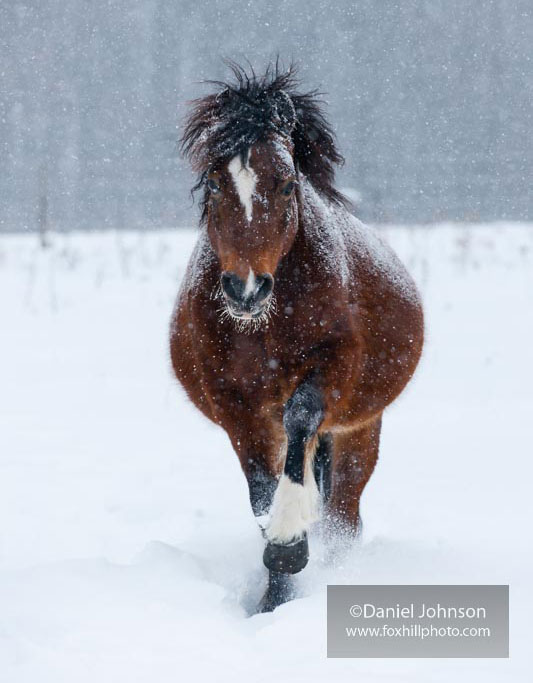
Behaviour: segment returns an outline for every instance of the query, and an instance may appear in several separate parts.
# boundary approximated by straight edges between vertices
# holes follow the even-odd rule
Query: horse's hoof
[[[257,613],[266,613],[271,612],[279,606],[289,601],[295,597],[295,593],[292,576],[290,574],[286,574],[270,571],[269,574],[269,581],[267,589],[257,609]]]
[[[300,540],[287,544],[281,544],[268,542],[264,550],[263,561],[265,565],[271,572],[275,572],[283,574],[295,574],[301,571],[307,565],[309,554],[307,535],[306,533]]]

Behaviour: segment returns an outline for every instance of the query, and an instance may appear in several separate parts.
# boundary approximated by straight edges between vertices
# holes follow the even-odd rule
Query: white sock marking
[[[271,510],[269,523],[266,532],[267,539],[276,543],[287,543],[302,536],[309,528],[312,523],[318,519],[318,509],[319,493],[312,473],[304,478],[304,485],[292,482],[290,478],[283,474],[280,479],[275,493]]]
[[[235,156],[229,163],[228,167],[234,183],[248,222],[251,221],[253,209],[252,202],[257,180],[257,176],[249,163],[249,154],[245,165],[242,164],[240,155]]]

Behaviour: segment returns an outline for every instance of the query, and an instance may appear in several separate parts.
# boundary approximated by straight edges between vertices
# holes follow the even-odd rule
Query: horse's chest
[[[262,332],[248,335],[238,334],[225,344],[222,361],[219,372],[219,381],[227,387],[232,387],[245,397],[259,395],[270,400],[285,400],[287,392],[297,380],[300,368],[307,354],[301,343],[293,339],[289,340],[281,336],[276,337]]]

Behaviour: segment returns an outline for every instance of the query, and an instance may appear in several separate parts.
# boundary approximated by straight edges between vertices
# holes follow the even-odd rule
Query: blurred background
[[[350,193],[360,217],[373,222],[402,222],[528,220],[532,213],[533,12],[531,0],[404,0],[400,2],[366,0],[245,2],[230,0],[68,0],[10,1],[0,4],[0,231],[145,228],[187,226],[196,220],[189,192],[193,177],[177,152],[177,140],[187,101],[210,90],[201,79],[220,79],[229,76],[221,57],[250,61],[259,72],[274,55],[299,62],[303,88],[325,91],[329,115],[347,162],[339,172],[338,185]]]

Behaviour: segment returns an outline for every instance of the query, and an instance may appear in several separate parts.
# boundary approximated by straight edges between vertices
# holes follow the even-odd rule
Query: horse
[[[251,507],[265,538],[263,561],[268,571],[267,589],[257,611],[270,611],[294,596],[294,576],[309,562],[308,532],[322,511],[324,525],[331,537],[355,539],[360,528],[360,498],[377,462],[383,410],[401,393],[415,371],[423,347],[423,312],[418,289],[397,256],[375,231],[351,215],[349,202],[334,186],[335,167],[343,163],[332,129],[325,116],[324,103],[318,91],[301,92],[301,82],[293,70],[270,65],[261,76],[232,63],[233,77],[227,82],[214,80],[215,92],[192,102],[181,139],[181,150],[198,176],[193,190],[202,190],[200,232],[179,291],[170,324],[170,355],[174,373],[195,406],[210,420],[227,431],[247,482]]]

